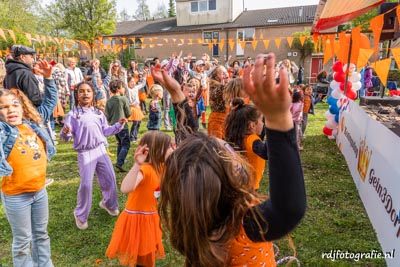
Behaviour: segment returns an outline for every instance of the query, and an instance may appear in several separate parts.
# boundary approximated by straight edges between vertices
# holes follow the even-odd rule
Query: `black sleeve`
[[[260,140],[255,140],[253,143],[252,148],[253,152],[262,158],[266,160],[268,160],[268,153],[267,144],[263,142]]]
[[[173,106],[176,118],[177,128],[176,135],[176,139],[178,142],[184,139],[187,134],[193,134],[197,132],[198,130],[198,121],[194,116],[190,106],[189,105],[186,98],[181,102],[177,103],[173,103]]]
[[[244,226],[246,233],[250,239],[256,242],[269,241],[278,239],[292,231],[304,215],[306,207],[306,197],[304,180],[300,157],[297,146],[295,129],[285,132],[281,132],[267,129],[268,161],[269,171],[270,175],[269,180],[270,192],[269,199],[262,203],[250,209],[245,216],[244,221]],[[256,218],[261,226],[261,230],[258,224]]]

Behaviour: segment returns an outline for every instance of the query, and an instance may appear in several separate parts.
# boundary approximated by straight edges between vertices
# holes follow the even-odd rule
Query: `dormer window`
[[[216,10],[216,0],[202,0],[200,1],[193,1],[189,4],[191,4],[191,11],[192,13],[201,12],[205,12],[209,11]]]

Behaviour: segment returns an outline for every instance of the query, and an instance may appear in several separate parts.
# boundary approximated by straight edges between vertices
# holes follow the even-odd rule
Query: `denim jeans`
[[[132,124],[130,132],[130,141],[136,141],[138,138],[139,131],[141,123],[141,121],[133,121]]]
[[[118,143],[117,150],[117,162],[116,164],[121,167],[125,162],[130,146],[130,139],[128,129],[122,129],[119,133],[115,135]]]
[[[7,218],[11,227],[13,237],[12,250],[13,266],[21,266],[28,267],[33,266],[46,267],[53,266],[50,256],[50,239],[47,232],[48,216],[48,197],[46,188],[43,188],[42,190],[30,193],[24,193],[16,195],[6,195],[1,193],[2,202],[4,207]]]

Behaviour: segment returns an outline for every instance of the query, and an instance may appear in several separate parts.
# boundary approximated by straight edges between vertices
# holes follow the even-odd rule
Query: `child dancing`
[[[52,66],[47,62],[38,60],[37,69],[44,76],[44,98],[41,104],[36,108],[28,98],[18,89],[0,89],[0,159],[1,197],[6,216],[11,227],[13,237],[12,252],[13,266],[42,266],[49,267],[53,266],[51,259],[50,240],[47,230],[49,216],[48,203],[48,197],[45,185],[47,162],[56,152],[47,130],[41,126],[49,119],[57,102],[57,88],[52,76]]]
[[[95,172],[104,198],[99,203],[100,207],[105,210],[112,216],[116,216],[119,214],[118,205],[118,197],[116,189],[116,179],[112,164],[105,147],[105,136],[116,134],[123,129],[127,119],[123,118],[112,126],[108,125],[105,115],[96,106],[95,91],[91,83],[87,82],[80,82],[74,91],[76,101],[75,108],[67,114],[60,136],[63,141],[68,141],[74,139],[73,147],[78,153],[78,162],[81,180],[77,196],[77,205],[74,211],[74,215],[77,228],[83,230],[88,228],[88,219],[92,203],[92,194],[93,176]]]
[[[114,230],[110,243],[106,252],[106,256],[110,258],[118,258],[121,264],[127,266],[155,266],[155,260],[164,257],[164,249],[162,243],[162,231],[160,227],[159,216],[157,210],[157,199],[160,194],[160,180],[165,162],[166,158],[173,152],[173,146],[170,136],[160,131],[149,131],[143,135],[137,148],[134,155],[135,162],[132,168],[121,183],[121,192],[125,194],[129,194],[125,209],[118,218]]]
[[[225,140],[233,146],[238,151],[243,153],[252,167],[255,173],[254,189],[258,190],[260,186],[260,182],[262,178],[265,167],[265,162],[268,158],[268,153],[267,144],[262,141],[264,129],[263,114],[254,105],[250,104],[245,105],[243,98],[235,98],[231,103],[231,110],[225,121]]]
[[[280,84],[275,84],[275,56],[261,54],[256,58],[254,67],[247,65],[243,77],[246,92],[266,118],[269,172],[270,198],[266,200],[259,200],[254,191],[245,162],[227,149],[222,140],[198,133],[197,136],[187,136],[167,159],[165,166],[165,172],[161,182],[161,193],[159,209],[163,224],[169,233],[171,245],[185,257],[185,266],[275,266],[273,247],[271,241],[282,237],[294,229],[304,215],[306,206],[305,188],[301,163],[296,141],[296,135],[290,111],[291,99],[288,90],[288,79],[287,70],[280,69]],[[164,85],[171,84],[165,74],[161,72]],[[176,89],[165,86],[171,91]],[[242,170],[238,171],[240,165]]]

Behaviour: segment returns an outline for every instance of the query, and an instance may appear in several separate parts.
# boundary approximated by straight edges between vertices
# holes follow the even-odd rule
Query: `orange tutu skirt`
[[[144,117],[144,116],[140,108],[141,107],[136,107],[132,106],[130,107],[131,111],[131,116],[127,119],[130,121],[141,121]]]
[[[55,118],[59,117],[63,117],[65,114],[65,113],[60,100],[59,101],[58,99],[57,104],[53,111],[53,117]]]
[[[109,246],[106,251],[106,256],[109,258],[118,258],[121,265],[128,266],[142,265],[145,266],[155,266],[156,259],[160,259],[165,257],[165,254],[162,242],[162,231],[160,228],[160,219],[157,211],[152,214],[134,214],[123,211],[116,222]]]
[[[225,133],[224,122],[227,115],[226,113],[218,112],[211,112],[208,119],[208,124],[207,128],[208,130],[208,135],[217,137],[221,139],[223,139],[225,137]]]
[[[140,91],[138,92],[139,100],[142,101],[146,101],[147,97],[147,95],[145,91]]]

